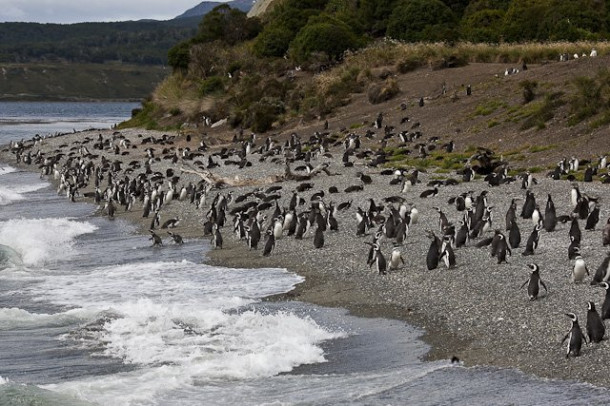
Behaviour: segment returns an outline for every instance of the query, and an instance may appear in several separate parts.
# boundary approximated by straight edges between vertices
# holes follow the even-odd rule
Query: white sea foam
[[[0,376],[0,385],[4,385],[9,383],[9,380],[6,378],[2,378],[4,377]]]
[[[0,222],[0,244],[8,245],[21,255],[24,266],[42,266],[70,256],[73,251],[74,239],[80,235],[93,232],[97,227],[89,223],[74,221],[64,218],[50,218],[46,219],[17,219]]]
[[[48,186],[48,183],[42,182],[38,182],[34,184],[26,184],[6,185],[0,186],[0,206],[7,205],[19,201],[23,200],[27,197],[24,194],[38,190]]]
[[[13,167],[6,165],[2,166],[1,164],[0,166],[0,176],[17,171],[17,169]]]
[[[0,308],[0,331],[37,327],[52,327],[67,326],[72,324],[84,322],[92,319],[96,315],[81,309],[73,309],[62,313],[50,314],[43,314],[31,313],[25,310],[17,308]]]
[[[102,404],[129,405],[149,401],[161,393],[206,382],[266,377],[289,371],[298,365],[326,361],[320,343],[344,334],[325,330],[308,317],[303,318],[288,312],[262,312],[247,306],[264,296],[288,291],[303,279],[282,269],[227,269],[184,261],[175,263],[148,263],[108,267],[68,276],[55,275],[32,290],[54,303],[78,305],[96,312],[109,311],[119,316],[106,320],[102,329],[90,331],[87,339],[93,340],[92,349],[103,343],[102,355],[114,357],[138,368],[133,372],[53,385],[48,388]]]

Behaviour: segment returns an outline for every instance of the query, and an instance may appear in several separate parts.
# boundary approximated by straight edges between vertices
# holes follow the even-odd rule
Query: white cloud
[[[118,21],[147,19],[168,20],[199,4],[201,0],[70,0],[0,0],[0,22],[14,21],[52,23],[67,23],[101,21]]]

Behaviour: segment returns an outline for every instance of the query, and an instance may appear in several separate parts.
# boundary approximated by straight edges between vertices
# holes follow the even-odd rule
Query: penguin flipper
[[[540,283],[543,287],[548,294],[548,290],[546,286],[542,280],[539,281]]]
[[[530,280],[531,279],[526,280],[520,287],[520,289],[521,289],[527,285],[525,284],[528,284]]]
[[[569,332],[565,335],[560,344],[560,346],[564,344],[565,340],[569,337],[571,331],[567,331]]]

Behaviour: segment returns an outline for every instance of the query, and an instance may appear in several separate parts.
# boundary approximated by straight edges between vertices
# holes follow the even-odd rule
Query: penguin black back
[[[603,340],[605,333],[605,326],[599,314],[597,313],[594,302],[590,301],[589,300],[588,305],[587,319],[586,328],[587,333],[590,342],[598,343]]]

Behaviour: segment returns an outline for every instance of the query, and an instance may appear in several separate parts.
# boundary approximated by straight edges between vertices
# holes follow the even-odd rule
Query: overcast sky
[[[23,22],[56,23],[68,23],[102,21],[120,21],[145,19],[168,20],[199,4],[202,0],[0,0],[0,22],[16,21]]]

